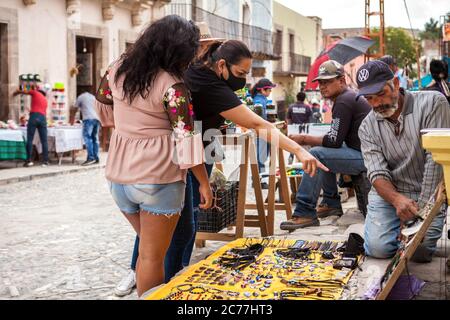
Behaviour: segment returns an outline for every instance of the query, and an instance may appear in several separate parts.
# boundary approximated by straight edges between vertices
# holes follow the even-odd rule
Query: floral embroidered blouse
[[[115,128],[111,138],[106,171],[107,179],[114,182],[126,184],[159,184],[175,182],[181,180],[185,181],[186,169],[203,163],[203,148],[201,133],[196,132],[194,128],[194,114],[189,92],[184,83],[163,71],[158,74],[152,87],[149,91],[148,97],[144,98],[139,95],[130,103],[124,96],[122,88],[123,78],[115,82],[115,73],[118,65],[113,65],[107,72],[103,78],[96,96],[96,109],[102,125]]]
[[[175,136],[180,139],[194,135],[194,116],[193,105],[192,105],[189,92],[183,83],[178,83],[169,88],[165,95],[163,100],[165,108],[169,116]]]

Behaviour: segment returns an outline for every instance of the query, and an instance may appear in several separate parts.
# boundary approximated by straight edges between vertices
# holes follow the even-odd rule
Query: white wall
[[[40,74],[43,80],[51,83],[58,82],[62,82],[67,83],[67,56],[66,52],[67,42],[67,37],[66,33],[67,23],[65,12],[65,1],[57,0],[52,0],[38,1],[37,4],[30,6],[23,5],[22,1],[14,0],[1,0],[0,7],[13,8],[18,10],[19,37],[18,42],[19,60],[19,74],[28,73],[36,73]]]
[[[101,1],[83,0],[81,2],[81,19],[82,23],[92,24],[95,25],[103,21],[102,14],[102,8]],[[60,2],[64,2],[66,1],[62,1]]]
[[[109,60],[112,61],[118,58],[122,53],[119,49],[120,48],[119,41],[119,30],[126,30],[135,31],[136,33],[140,33],[142,29],[146,27],[147,23],[150,19],[150,16],[148,12],[143,20],[145,22],[139,27],[133,27],[131,21],[131,16],[130,11],[122,8],[115,8],[115,14],[113,20],[105,22],[105,25],[108,27],[109,31],[110,46],[109,47]]]
[[[0,7],[13,8],[18,10],[19,37],[18,41],[19,53],[19,74],[26,73],[39,73],[43,80],[50,83],[59,82],[68,83],[67,40],[67,25],[66,0],[39,0],[36,5],[26,6],[19,0],[0,0]],[[107,26],[109,30],[109,60],[112,61],[120,55],[119,48],[119,30],[129,30],[138,33],[150,22],[152,14],[150,9],[143,11],[143,25],[134,28],[131,23],[131,13],[127,9],[116,7],[113,21],[104,21],[102,15],[101,0],[81,0],[81,22],[92,25]]]
[[[273,26],[273,0],[251,0],[251,18],[252,16],[251,24],[255,26],[263,28],[263,29],[272,30]]]
[[[146,9],[142,11],[142,25],[133,28],[130,10],[121,7],[115,6],[113,19],[108,21],[103,21],[101,1],[83,0],[81,3],[81,19],[82,23],[107,27],[109,32],[109,57],[108,61],[112,61],[116,59],[121,55],[119,41],[119,31],[124,30],[133,31],[139,34],[142,30],[146,28],[151,21],[152,17],[152,13],[151,9]]]
[[[273,0],[260,0],[256,1],[252,0],[250,4],[251,18],[251,25],[272,31],[273,27]],[[273,62],[265,60],[267,61],[255,61],[254,64],[255,67],[264,67],[266,70],[266,78],[273,80]],[[255,78],[255,82],[260,79]]]
[[[218,0],[216,1],[203,1],[203,8],[208,11],[231,20],[238,21],[240,22],[242,19],[242,0]]]
[[[298,54],[311,57],[311,64],[319,54],[321,37],[321,27],[318,28],[318,22],[311,18],[306,17],[291,9],[282,5],[275,0],[273,3],[274,20],[273,18],[274,25],[278,28],[279,26],[283,32],[282,47],[282,62],[284,71],[288,71],[289,65],[289,32],[294,31],[295,53]],[[284,90],[288,90],[289,87],[292,87],[294,96],[299,91],[302,81],[306,81],[306,77],[276,77],[276,81],[280,84],[273,92],[276,100],[283,100],[285,95]]]

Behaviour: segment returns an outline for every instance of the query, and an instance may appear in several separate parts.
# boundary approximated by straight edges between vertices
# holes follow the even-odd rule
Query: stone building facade
[[[143,1],[139,0],[1,0],[0,6],[0,120],[13,119],[17,121],[19,117],[18,97],[12,97],[13,91],[18,87],[20,74],[39,74],[43,82],[53,86],[55,82],[63,83],[66,89],[67,101],[67,112],[80,92],[96,88],[106,67],[123,52],[128,45],[134,42],[145,26],[164,14],[164,7],[170,0]]]

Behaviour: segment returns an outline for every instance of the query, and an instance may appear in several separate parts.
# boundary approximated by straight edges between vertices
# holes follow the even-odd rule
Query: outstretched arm
[[[281,133],[274,125],[260,117],[243,105],[239,106],[221,113],[223,117],[243,127],[255,130],[259,137],[273,144],[275,144],[282,149],[295,154],[299,160],[303,163],[303,170],[308,174],[312,176],[316,174],[317,169],[321,169],[325,171],[330,171],[324,165],[298,144]]]

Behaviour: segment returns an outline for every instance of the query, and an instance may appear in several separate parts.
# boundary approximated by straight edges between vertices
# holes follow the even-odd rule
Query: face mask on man
[[[240,90],[241,89],[245,86],[246,82],[246,79],[244,78],[237,77],[233,74],[231,70],[231,67],[227,62],[226,65],[229,75],[229,77],[226,81],[223,77],[223,75],[221,75],[221,79],[234,91]]]

